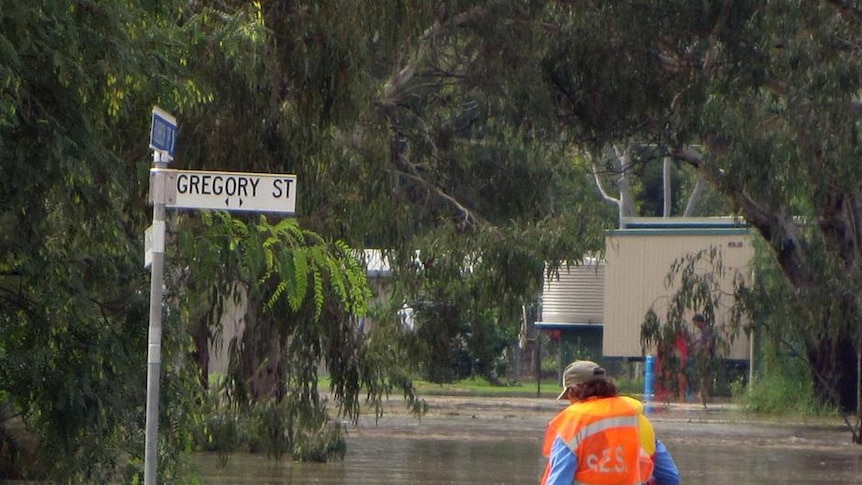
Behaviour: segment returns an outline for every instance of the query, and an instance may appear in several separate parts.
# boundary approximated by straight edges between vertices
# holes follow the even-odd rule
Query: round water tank
[[[549,280],[546,276],[543,289],[541,319],[542,323],[583,324],[599,324],[603,323],[605,266],[603,262],[575,266],[561,267],[558,276],[552,275]]]

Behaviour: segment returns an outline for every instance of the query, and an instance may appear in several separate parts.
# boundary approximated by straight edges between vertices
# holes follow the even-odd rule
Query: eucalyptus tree
[[[814,384],[836,401],[849,408],[857,380],[851,364],[857,346],[858,308],[854,290],[858,281],[855,205],[859,173],[853,169],[858,83],[854,30],[860,16],[853,6],[832,2],[577,2],[464,2],[413,5],[394,2],[354,2],[348,7],[314,3],[223,4],[253,20],[227,37],[208,34],[205,25],[191,61],[215,80],[209,96],[220,101],[190,115],[186,136],[195,140],[186,160],[213,168],[252,168],[299,173],[302,190],[300,223],[353,245],[391,248],[400,276],[396,297],[420,295],[435,279],[412,279],[412,275],[429,276],[428,266],[464,247],[464,261],[491,262],[490,255],[499,254],[503,270],[490,269],[483,295],[524,295],[537,286],[531,270],[505,272],[523,255],[523,268],[538,268],[537,261],[573,258],[599,246],[602,219],[586,208],[594,195],[576,191],[586,183],[570,162],[572,149],[599,149],[633,140],[662,148],[732,200],[737,211],[763,235],[798,298],[799,314],[807,315],[806,354],[818,376]],[[446,278],[461,277],[461,264],[450,265]],[[415,265],[415,250],[424,264]]]
[[[39,451],[31,463],[18,462],[23,468],[9,472],[73,483],[100,482],[135,474],[133,455],[143,439],[138,427],[144,401],[144,369],[146,314],[146,279],[142,263],[141,235],[146,225],[147,114],[154,99],[162,95],[185,99],[189,92],[177,78],[178,66],[162,48],[176,42],[178,33],[167,15],[177,6],[167,3],[139,5],[133,2],[4,2],[0,2],[0,141],[0,233],[0,392],[16,416],[2,426],[20,419],[38,439]],[[14,463],[15,448],[3,447],[2,463]]]
[[[862,173],[856,168],[860,82],[859,29],[862,12],[853,4],[842,2],[587,2],[554,5],[554,20],[548,32],[557,39],[556,48],[545,57],[544,65],[551,88],[557,93],[563,118],[586,139],[600,142],[635,139],[665,147],[675,158],[696,168],[698,174],[731,199],[737,212],[764,238],[793,293],[794,312],[803,322],[801,339],[815,375],[814,384],[827,399],[847,409],[854,408],[858,381],[856,361],[860,335],[860,304],[859,201]]]
[[[541,26],[543,8],[509,2],[452,2],[435,6],[433,16],[425,20],[420,35],[402,44],[372,113],[382,130],[376,135],[387,152],[366,154],[383,160],[378,172],[391,183],[383,188],[396,197],[375,197],[374,204],[395,217],[390,224],[379,225],[378,244],[397,249],[394,259],[399,270],[398,301],[416,301],[420,307],[420,334],[435,335],[424,362],[438,362],[448,347],[474,354],[485,354],[478,366],[491,370],[487,349],[479,349],[476,341],[491,344],[496,339],[482,340],[484,315],[513,340],[522,305],[533,303],[538,294],[545,261],[576,261],[601,248],[601,229],[611,222],[608,211],[599,206],[587,170],[571,162],[571,142],[556,121],[555,105],[542,86],[540,59],[536,54],[547,48]]]
[[[2,223],[0,277],[0,390],[3,424],[21,419],[39,440],[39,459],[10,472],[74,483],[134,480],[140,469],[144,391],[147,276],[142,265],[142,233],[147,224],[147,122],[151,106],[157,103],[181,115],[193,113],[182,122],[179,160],[201,160],[204,141],[230,123],[216,116],[213,124],[196,123],[194,112],[215,100],[209,86],[228,82],[221,78],[207,79],[207,70],[188,67],[215,44],[239,60],[238,50],[250,47],[246,63],[211,72],[218,75],[260,67],[254,56],[263,42],[262,24],[240,10],[216,23],[211,17],[222,13],[195,4],[107,2],[4,2],[0,4],[0,71],[3,75],[0,103],[0,158],[5,176],[0,184]],[[173,217],[169,256],[170,272],[163,356],[167,365],[162,412],[161,481],[176,481],[181,451],[191,447],[191,428],[201,410],[197,371],[186,364],[184,352],[194,351],[189,316],[207,300],[187,301],[181,284],[190,272],[215,279],[236,276],[230,284],[248,284],[251,296],[283,315],[302,314],[304,323],[330,319],[337,324],[310,331],[311,340],[293,340],[289,350],[300,349],[298,407],[313,410],[286,430],[294,442],[311,449],[307,430],[326,420],[316,396],[306,391],[323,352],[332,369],[344,370],[333,378],[333,392],[345,415],[356,416],[360,385],[374,401],[390,389],[375,376],[398,356],[381,345],[366,345],[358,357],[353,328],[344,325],[361,307],[367,287],[345,246],[286,222],[260,222],[250,229],[240,220],[220,220],[220,231],[202,216],[196,226],[183,223],[190,217]],[[277,153],[259,151],[254,137],[244,147],[237,136],[229,147],[236,158],[249,153],[279,157]],[[289,121],[322,128],[309,112]],[[196,246],[188,240],[201,232],[209,243]],[[241,268],[230,274],[215,271],[218,266]],[[4,451],[19,457],[19,449],[3,447]],[[406,389],[409,382],[396,375]]]
[[[513,327],[523,305],[537,296],[546,260],[575,260],[601,247],[601,229],[611,220],[596,204],[588,173],[571,163],[571,146],[556,122],[555,108],[547,91],[538,90],[542,72],[533,51],[512,38],[540,47],[545,40],[536,22],[543,9],[510,2],[417,3],[356,1],[348,4],[227,2],[199,12],[201,38],[188,60],[201,78],[209,80],[206,95],[217,101],[185,113],[183,161],[191,168],[297,173],[300,184],[298,223],[325,236],[347,241],[352,247],[384,248],[397,273],[392,289],[393,312],[377,323],[384,327],[395,323],[395,308],[406,302],[426,301],[422,308],[440,308],[457,300],[462,307],[447,322],[428,314],[426,333],[438,336],[445,346],[466,336],[470,342],[487,342],[478,337],[487,322]],[[226,36],[210,34],[210,30],[233,33]]]
[[[339,421],[331,421],[325,401],[318,391],[319,365],[327,366],[333,398],[339,414],[355,421],[359,414],[363,391],[378,413],[390,382],[384,378],[396,368],[395,353],[381,351],[381,345],[366,340],[354,318],[366,314],[366,304],[372,299],[363,264],[351,248],[341,241],[328,241],[287,218],[271,224],[264,216],[249,224],[225,213],[203,213],[198,224],[177,223],[176,237],[179,249],[171,261],[181,269],[175,271],[168,285],[184,314],[185,327],[195,338],[191,348],[198,356],[214,344],[209,334],[202,339],[195,333],[231,306],[242,308],[242,337],[221,343],[230,348],[231,366],[217,387],[220,393],[214,397],[229,404],[227,409],[219,402],[206,411],[217,414],[203,433],[210,447],[224,451],[232,450],[236,436],[229,433],[236,418],[256,417],[251,427],[260,426],[267,428],[253,434],[275,458],[286,452],[299,459],[325,460],[343,454],[344,438]],[[409,403],[419,406],[409,387],[404,385]],[[213,332],[217,338],[222,329],[216,326]],[[201,372],[209,371],[204,360]],[[201,382],[208,383],[206,373]]]
[[[354,40],[365,10],[311,4],[282,5],[277,3],[226,2],[217,6],[195,4],[185,21],[194,34],[185,57],[207,103],[183,111],[182,148],[178,157],[186,168],[298,174],[299,216],[290,224],[267,217],[204,218],[180,216],[175,219],[178,248],[175,262],[184,269],[176,284],[182,307],[187,309],[203,379],[207,383],[207,347],[220,340],[222,315],[227,303],[244,303],[243,333],[233,341],[222,342],[232,355],[228,375],[220,389],[231,409],[250,416],[268,409],[263,420],[290,428],[283,433],[267,431],[275,455],[287,452],[304,459],[325,459],[339,453],[336,444],[344,438],[336,426],[329,442],[318,441],[322,446],[310,446],[303,436],[321,429],[328,420],[326,405],[318,387],[321,365],[330,376],[334,408],[345,418],[357,420],[363,391],[379,413],[382,399],[396,388],[416,406],[410,382],[399,369],[399,352],[393,352],[381,331],[374,340],[357,333],[356,319],[363,316],[366,284],[363,272],[349,262],[356,257],[334,242],[344,234],[321,231],[322,239],[308,230],[327,227],[308,208],[310,198],[332,198],[327,209],[340,214],[340,199],[353,197],[360,188],[333,185],[328,169],[340,161],[355,165],[332,138],[355,121],[365,90],[367,46]],[[288,246],[279,252],[269,247],[273,238]],[[273,233],[273,227],[292,227],[287,231]]]

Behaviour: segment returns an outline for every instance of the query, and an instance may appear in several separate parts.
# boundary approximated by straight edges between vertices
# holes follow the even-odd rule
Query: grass
[[[504,385],[496,385],[483,378],[469,378],[452,383],[440,384],[423,381],[413,381],[419,395],[456,395],[486,397],[534,397],[550,398],[555,397],[559,394],[560,388],[559,382],[555,379],[543,379],[539,384],[535,381],[526,381]]]
[[[452,383],[436,383],[420,380],[414,380],[413,383],[419,396],[447,396],[505,397],[542,398],[556,398],[561,389],[559,381],[555,378],[545,378],[538,382],[534,379],[530,379],[517,382],[508,383],[504,385],[494,384],[482,377],[475,377],[460,380]],[[638,380],[632,381],[616,379],[616,383],[621,394],[639,396],[642,391],[642,381]],[[329,378],[324,376],[319,380],[319,389],[326,391],[329,387]]]
[[[779,375],[774,375],[759,379],[751,390],[746,391],[739,390],[733,394],[740,396],[737,400],[748,411],[762,415],[781,416],[794,416],[808,418],[833,418],[839,416],[840,412],[833,406],[825,404],[816,398],[809,381],[800,379],[795,380]]]

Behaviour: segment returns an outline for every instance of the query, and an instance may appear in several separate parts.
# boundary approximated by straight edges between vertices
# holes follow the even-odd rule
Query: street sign
[[[220,210],[289,213],[295,213],[297,182],[296,175],[288,174],[245,173],[239,172],[213,172],[174,170],[164,170],[166,174],[166,207],[173,208],[215,209]]]
[[[170,157],[174,156],[176,136],[177,122],[176,118],[165,111],[157,107],[153,107],[152,114],[152,120],[149,149],[168,153]]]

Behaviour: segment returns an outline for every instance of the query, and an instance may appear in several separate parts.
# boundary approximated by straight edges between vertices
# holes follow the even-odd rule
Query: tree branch
[[[709,74],[713,69],[717,55],[717,48],[719,36],[726,26],[730,13],[732,5],[732,0],[725,0],[722,5],[720,14],[708,38],[708,47],[703,59],[702,69],[705,73]]]
[[[684,210],[683,217],[692,217],[696,204],[700,199],[702,193],[705,186],[704,177],[699,176],[692,191],[688,198],[686,206]]]
[[[423,186],[435,193],[440,197],[446,200],[462,213],[464,218],[464,222],[468,224],[485,225],[491,225],[487,220],[477,215],[454,198],[435,185],[432,184],[420,176],[397,170],[395,170],[394,173],[411,179],[418,182]]]
[[[619,206],[621,200],[615,198],[605,191],[603,185],[599,176],[599,172],[595,164],[592,164],[593,172],[597,187],[604,200],[610,202],[617,204]]]
[[[815,278],[809,267],[804,251],[804,243],[799,224],[784,208],[776,208],[767,206],[757,200],[742,187],[728,193],[739,207],[746,222],[753,226],[774,249],[783,272],[794,287],[805,288],[815,284]],[[671,150],[671,155],[699,169],[700,173],[713,183],[719,183],[725,175],[719,170],[711,170],[701,154],[691,147]],[[712,149],[720,151],[720,146]]]
[[[862,22],[862,11],[859,10],[849,5],[845,2],[837,0],[825,0],[826,4],[834,8],[845,20],[849,20],[858,23]]]
[[[584,152],[585,156],[590,163],[595,181],[600,193],[605,201],[612,202],[619,205],[620,201],[609,194],[604,188],[599,175],[600,172],[592,156],[589,152]]]
[[[732,195],[739,206],[746,221],[757,229],[770,246],[775,250],[778,262],[783,272],[794,287],[801,288],[807,288],[817,283],[805,254],[804,239],[802,235],[799,223],[783,208],[767,207],[756,201],[745,189],[733,191]]]
[[[402,63],[400,56],[394,64],[392,76],[384,83],[382,105],[393,105],[401,99],[404,87],[413,77],[418,67],[425,59],[428,53],[431,40],[445,31],[448,26],[461,27],[485,11],[483,6],[477,6],[455,16],[453,22],[444,24],[438,20],[425,30],[418,40],[418,46],[412,56],[406,63]]]

